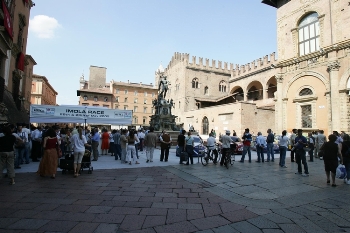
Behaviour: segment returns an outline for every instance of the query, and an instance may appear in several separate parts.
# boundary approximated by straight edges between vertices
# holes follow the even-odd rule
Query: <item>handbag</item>
[[[22,141],[17,141],[15,144],[15,148],[16,148],[20,149],[25,147],[25,143]]]
[[[187,161],[188,159],[188,153],[184,151],[183,150],[180,154],[180,159],[183,161]]]

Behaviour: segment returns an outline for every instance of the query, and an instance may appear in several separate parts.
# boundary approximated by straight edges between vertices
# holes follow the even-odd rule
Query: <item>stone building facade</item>
[[[90,73],[89,80],[85,80],[83,76],[80,79],[80,88],[77,92],[79,99],[79,105],[89,106],[104,107],[115,109],[132,110],[133,112],[133,116],[132,125],[136,127],[143,126],[149,126],[149,117],[153,114],[152,101],[157,96],[157,90],[153,84],[149,84],[125,82],[118,82],[113,80],[106,84],[106,68],[93,66],[90,66]],[[91,75],[93,75],[94,82],[93,87],[90,86]]]
[[[56,105],[56,98],[58,94],[55,90],[50,84],[48,80],[45,76],[35,75],[35,73],[32,77],[31,98],[31,104],[46,105]]]
[[[254,132],[265,132],[268,127],[278,134],[285,130],[289,132],[294,128],[302,128],[306,133],[322,128],[328,135],[333,130],[350,132],[350,100],[349,96],[350,84],[350,33],[347,29],[350,25],[350,6],[347,1],[333,0],[303,0],[299,1],[279,0],[264,0],[263,3],[275,7],[277,11],[277,42],[278,60],[274,53],[244,65],[235,65],[224,63],[223,67],[221,62],[209,64],[209,60],[200,58],[198,65],[195,56],[189,64],[189,54],[175,53],[167,67],[164,71],[171,83],[170,93],[168,98],[172,98],[176,104],[174,112],[178,117],[178,123],[186,129],[191,125],[202,134],[206,134],[211,128],[223,133],[225,129],[234,130],[241,135],[246,125]],[[227,87],[226,92],[222,92],[220,83],[224,83]],[[156,74],[156,83],[158,78]]]
[[[349,132],[349,114],[350,110],[349,91],[350,85],[349,81],[350,71],[350,33],[347,29],[350,25],[350,6],[348,1],[332,0],[307,0],[297,1],[271,0],[262,2],[277,8],[277,44],[279,60],[276,66],[276,73],[277,87],[275,108],[276,112],[276,128],[279,132],[283,129],[301,128],[308,132],[317,129],[324,129],[328,134],[335,130]]]
[[[29,122],[29,112],[31,81],[31,77],[34,65],[36,65],[35,61],[30,56],[26,56],[26,52],[28,33],[30,11],[34,4],[31,0],[26,1],[20,0],[1,0],[1,6],[0,21],[3,22],[0,39],[0,122],[5,122],[16,123],[20,122],[27,123]]]

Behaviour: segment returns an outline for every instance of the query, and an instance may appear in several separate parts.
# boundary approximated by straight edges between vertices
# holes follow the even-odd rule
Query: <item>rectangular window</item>
[[[137,103],[138,101],[138,99],[136,97],[134,100],[134,103]]]
[[[144,96],[147,97],[147,92],[144,92]]]
[[[154,95],[156,94],[152,93],[152,97],[154,97]]]
[[[116,97],[116,102],[119,102],[119,96]]]
[[[116,103],[115,108],[115,109],[119,109],[117,108],[119,107]]]
[[[305,42],[304,47],[305,45],[305,54],[308,54],[310,51],[309,41]]]
[[[125,90],[125,94],[128,94],[128,90]]]
[[[83,106],[89,106],[89,104],[87,103],[82,103]]]
[[[138,118],[136,116],[134,119],[134,124],[138,124]]]
[[[109,108],[109,105],[103,105],[103,107]]]
[[[137,96],[138,94],[138,92],[136,91],[134,91],[134,95]]]
[[[147,108],[145,107],[143,112],[146,113],[147,113]]]
[[[137,112],[138,111],[138,107],[136,105],[134,108],[134,112]]]
[[[303,29],[299,29],[299,42],[304,41],[303,33]]]
[[[313,39],[311,40],[310,41],[310,52],[315,52],[316,50],[316,41],[317,40]]]
[[[99,104],[93,104],[93,106],[99,106]]]
[[[304,40],[306,40],[310,38],[309,33],[309,27],[304,27]]]
[[[301,106],[301,116],[302,124],[302,128],[312,128],[312,106],[310,105],[303,105],[305,106]]]
[[[144,117],[143,119],[143,124],[147,123],[146,122],[146,119]]]
[[[124,102],[128,102],[128,98],[126,97],[124,100]]]
[[[116,94],[119,94],[119,89],[116,89]]]
[[[147,104],[147,100],[145,98],[144,100],[144,104]]]
[[[128,106],[124,106],[124,110],[128,110]]]

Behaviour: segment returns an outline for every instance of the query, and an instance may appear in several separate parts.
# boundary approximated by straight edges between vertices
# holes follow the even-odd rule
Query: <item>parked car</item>
[[[194,140],[193,158],[194,157],[199,157],[197,156],[202,157],[204,155],[207,150],[208,149],[204,146],[203,141],[199,136],[193,136],[192,134],[192,136]],[[180,155],[176,154],[177,157],[180,157],[178,156]],[[176,149],[178,149],[178,146],[176,146]]]
[[[233,141],[233,143],[231,143],[231,149],[233,150],[233,154],[242,154],[243,150],[243,142],[242,144],[241,139],[236,136],[230,136]]]

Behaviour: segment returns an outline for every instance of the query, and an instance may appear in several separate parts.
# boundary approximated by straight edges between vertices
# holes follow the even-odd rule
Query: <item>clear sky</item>
[[[161,62],[165,68],[175,52],[188,53],[192,56],[207,58],[235,64],[245,64],[276,51],[276,12],[275,8],[262,4],[260,0],[97,0],[35,0],[35,5],[31,10],[27,51],[36,60],[37,64],[34,68],[34,73],[45,76],[58,93],[57,104],[79,104],[75,93],[79,86],[79,79],[82,74],[88,79],[90,65],[107,67],[107,80],[154,83],[154,73]]]

